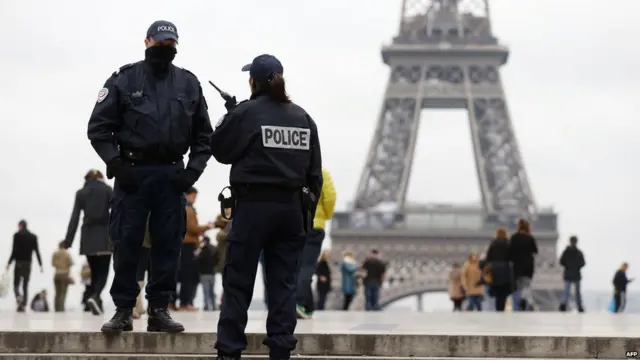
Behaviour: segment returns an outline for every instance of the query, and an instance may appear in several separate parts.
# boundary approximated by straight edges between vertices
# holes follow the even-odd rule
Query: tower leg
[[[485,209],[491,213],[517,216],[529,216],[535,213],[535,204],[531,190],[509,116],[504,98],[473,98],[470,102],[469,114],[472,122],[472,134],[476,150],[476,161]]]

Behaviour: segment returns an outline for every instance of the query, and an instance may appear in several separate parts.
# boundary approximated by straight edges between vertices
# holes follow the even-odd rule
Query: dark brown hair
[[[88,171],[84,178],[85,180],[86,181],[103,179],[105,177],[104,176],[100,171],[95,169],[92,169]]]
[[[506,228],[502,227],[498,227],[496,231],[495,238],[498,239],[508,240],[509,236]]]
[[[269,96],[273,101],[280,103],[290,103],[291,101],[286,91],[286,87],[284,77],[280,74],[276,73],[272,75],[270,82],[269,80],[266,90]]]
[[[523,219],[521,219],[518,221],[517,228],[517,232],[520,233],[529,234],[531,233],[530,224],[527,220]]]

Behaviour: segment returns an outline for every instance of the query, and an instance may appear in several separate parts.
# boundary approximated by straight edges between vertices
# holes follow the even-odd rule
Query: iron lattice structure
[[[464,260],[470,251],[484,248],[498,225],[513,226],[518,218],[526,218],[532,221],[541,249],[540,261],[546,281],[538,282],[539,288],[555,292],[555,281],[550,281],[558,272],[556,266],[557,217],[553,212],[537,208],[514,131],[499,68],[507,62],[509,50],[497,40],[492,31],[488,0],[404,0],[397,34],[390,45],[382,47],[382,59],[391,69],[376,129],[350,212],[335,214],[331,234],[335,256],[347,249],[391,246],[387,255],[392,265],[406,274],[387,284],[386,294],[395,293],[389,301],[420,292],[445,290],[440,265]],[[466,109],[468,116],[478,180],[483,206],[476,210],[413,207],[406,200],[422,109]],[[413,248],[409,255],[404,248]]]

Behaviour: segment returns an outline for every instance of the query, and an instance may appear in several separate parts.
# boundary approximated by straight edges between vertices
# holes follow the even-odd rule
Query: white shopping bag
[[[8,271],[5,271],[0,278],[0,298],[4,298],[9,292],[10,286],[10,275]]]

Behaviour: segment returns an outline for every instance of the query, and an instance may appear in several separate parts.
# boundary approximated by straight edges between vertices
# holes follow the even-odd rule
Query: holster
[[[301,197],[303,221],[304,229],[307,235],[313,227],[313,224],[315,213],[316,202],[315,197],[310,191],[308,187],[303,187],[301,193]]]
[[[237,202],[237,198],[232,187],[226,185],[221,191],[218,196],[218,200],[220,203],[221,216],[227,220],[231,220],[235,211],[236,206]],[[225,189],[230,189],[230,197],[225,197],[223,193]],[[232,209],[229,217],[227,219],[225,210],[228,208]]]

